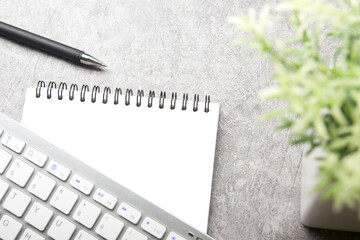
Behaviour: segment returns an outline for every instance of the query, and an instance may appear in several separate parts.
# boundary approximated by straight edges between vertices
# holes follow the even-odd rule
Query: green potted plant
[[[301,221],[307,226],[354,231],[360,231],[359,211],[360,195],[360,5],[358,0],[340,1],[304,0],[286,0],[280,2],[273,7],[264,6],[258,15],[255,10],[249,10],[248,15],[228,18],[229,22],[242,30],[252,33],[252,37],[244,38],[237,42],[246,43],[260,52],[273,65],[273,76],[274,86],[259,92],[262,98],[279,100],[287,102],[287,107],[283,109],[277,109],[265,115],[266,119],[275,118],[280,122],[277,129],[287,129],[291,132],[290,144],[306,144],[307,150],[302,162],[303,167],[302,182]],[[280,26],[284,29],[291,29],[291,35],[290,39],[271,38],[269,32]]]

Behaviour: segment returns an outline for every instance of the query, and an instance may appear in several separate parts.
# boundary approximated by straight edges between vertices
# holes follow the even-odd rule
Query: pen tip
[[[99,60],[93,57],[92,56],[85,53],[84,52],[81,56],[80,62],[83,64],[93,66],[97,66],[106,67],[108,66]]]

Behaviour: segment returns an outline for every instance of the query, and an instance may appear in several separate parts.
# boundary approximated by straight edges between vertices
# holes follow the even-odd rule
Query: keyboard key
[[[80,223],[86,227],[90,229],[94,226],[94,224],[98,218],[101,212],[101,209],[93,204],[89,202],[86,200],[82,200],[79,205],[75,211],[73,215],[73,217],[76,221]]]
[[[56,191],[50,202],[51,205],[59,210],[65,214],[69,214],[72,209],[74,206],[78,198],[78,196],[77,194],[62,186],[59,186]]]
[[[169,236],[165,239],[168,240],[186,240],[186,239],[180,236],[174,232],[170,232]]]
[[[7,178],[21,187],[23,187],[26,185],[34,171],[34,168],[28,165],[22,161],[18,159],[16,159],[12,164],[9,169],[9,170],[6,175]]]
[[[141,226],[141,228],[155,237],[159,239],[161,239],[164,235],[166,231],[166,227],[165,227],[154,220],[148,217],[146,217],[143,222]]]
[[[25,142],[21,141],[21,140],[9,134],[5,134],[2,139],[1,142],[3,145],[15,152],[19,154],[22,152],[25,146]]]
[[[125,203],[121,203],[117,211],[117,213],[121,216],[134,224],[137,224],[139,221],[141,217],[141,212],[132,207]]]
[[[105,213],[97,227],[95,231],[96,233],[107,240],[116,240],[121,232],[124,226],[124,223],[107,213]]]
[[[124,235],[121,240],[147,240],[148,238],[144,235],[133,229],[134,228],[129,227],[126,231]]]
[[[86,195],[89,195],[91,192],[94,186],[95,185],[84,178],[76,174],[75,174],[70,181],[70,185],[72,186],[76,189],[80,191]]]
[[[34,176],[34,177],[30,184],[28,188],[29,192],[30,192],[39,198],[44,201],[46,201],[52,192],[55,187],[56,183],[55,181],[43,174],[39,172]]]
[[[49,236],[54,239],[59,240],[69,240],[73,234],[76,228],[76,226],[62,217],[61,216],[57,216],[51,226],[48,232],[48,236]]]
[[[96,240],[98,239],[94,237],[83,230],[80,230],[76,236],[74,240]]]
[[[31,198],[23,193],[16,189],[12,189],[11,191],[5,200],[4,204],[3,205],[4,208],[18,217],[22,217],[22,216],[29,205],[31,201]]]
[[[5,170],[7,167],[9,163],[12,158],[12,155],[7,152],[4,150],[0,149],[0,174],[2,174]]]
[[[44,240],[46,239],[40,236],[40,235],[29,229],[26,229],[19,240]]]
[[[1,180],[0,181],[0,201],[2,200],[9,188],[9,184]]]
[[[71,170],[60,164],[55,161],[51,160],[47,168],[47,171],[50,173],[63,181],[66,181],[68,178],[71,172]]]
[[[117,202],[117,198],[114,196],[110,194],[102,189],[98,188],[95,192],[93,196],[93,199],[111,210],[114,208]]]
[[[17,237],[22,228],[22,224],[12,218],[7,215],[3,215],[3,216],[0,221],[0,239],[7,240],[15,240]]]
[[[49,157],[40,152],[32,147],[28,147],[25,152],[24,155],[25,158],[32,162],[40,167],[43,167],[45,164],[48,158]]]
[[[37,202],[35,202],[27,214],[25,218],[25,221],[34,227],[41,231],[45,231],[44,230],[48,224],[53,215],[53,211],[50,210],[46,207]]]

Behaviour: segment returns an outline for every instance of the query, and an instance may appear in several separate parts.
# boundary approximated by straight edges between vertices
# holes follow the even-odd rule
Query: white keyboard
[[[120,185],[78,160],[62,151],[29,131],[16,122],[0,113],[0,240],[42,240],[47,239],[66,240],[70,239],[83,240],[105,239],[110,240],[143,240],[152,239],[175,240],[212,240],[209,236],[198,231]]]

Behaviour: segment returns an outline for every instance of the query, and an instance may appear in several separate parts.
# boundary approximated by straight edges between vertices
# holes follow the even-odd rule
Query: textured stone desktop
[[[0,38],[0,111],[19,121],[21,117],[26,88],[35,85],[40,80],[104,86],[139,89],[144,89],[146,94],[153,89],[157,95],[163,90],[178,92],[179,97],[186,91],[192,100],[193,94],[198,93],[203,97],[207,94],[211,94],[211,101],[221,103],[209,224],[208,233],[216,239],[360,239],[359,234],[310,229],[300,225],[300,189],[302,148],[287,146],[288,132],[273,132],[274,122],[261,122],[261,115],[274,108],[283,105],[279,102],[264,102],[258,99],[257,92],[270,84],[267,80],[272,68],[253,51],[245,47],[234,46],[231,41],[242,34],[226,22],[226,17],[243,12],[250,7],[258,9],[266,2],[271,4],[275,1],[248,0],[178,1],[138,1],[56,0],[52,1],[44,0],[34,1],[0,0],[0,20],[88,52],[106,63],[108,68],[101,70],[92,70],[28,48]],[[270,33],[285,37],[290,31],[279,26],[278,31]]]

